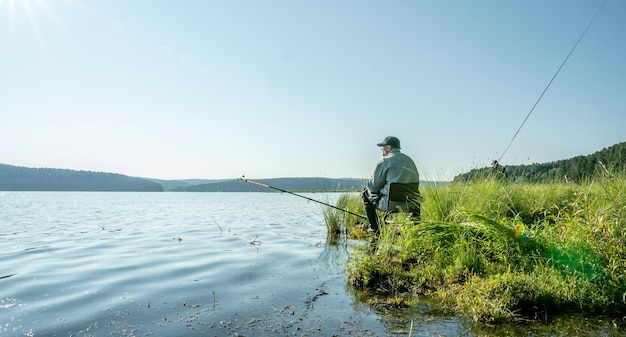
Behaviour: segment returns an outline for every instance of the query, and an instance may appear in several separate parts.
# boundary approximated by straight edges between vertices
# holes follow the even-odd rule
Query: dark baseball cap
[[[385,137],[383,141],[377,144],[377,146],[382,146],[389,145],[393,147],[393,148],[397,148],[400,149],[400,142],[398,138],[391,136],[387,136],[389,137]]]

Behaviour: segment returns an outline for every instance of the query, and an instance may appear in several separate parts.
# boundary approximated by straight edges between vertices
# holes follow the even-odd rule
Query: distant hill
[[[0,164],[0,190],[7,191],[142,191],[159,192],[164,190],[161,184],[145,179],[132,177],[111,173],[45,168],[30,168]]]
[[[357,191],[363,189],[367,179],[346,178],[334,179],[330,178],[310,177],[304,177],[302,178],[283,178],[261,179],[252,179],[255,181],[288,191]],[[240,180],[231,180],[223,181],[187,186],[182,186],[172,189],[172,191],[197,192],[271,192],[275,190],[260,186]]]
[[[148,180],[158,183],[162,186],[164,191],[170,191],[174,189],[188,187],[194,185],[206,184],[220,182],[225,181],[225,179],[184,179],[172,180],[152,179],[152,178]]]
[[[506,166],[510,181],[540,182],[561,181],[566,180],[574,182],[580,182],[598,175],[604,170],[599,163],[602,163],[611,173],[619,173],[626,172],[626,142],[622,142],[589,155],[570,158],[553,162],[539,164]],[[453,182],[461,182],[475,180],[484,180],[488,176],[491,168],[489,167],[470,170],[472,171],[455,176]]]
[[[245,182],[239,179],[194,179],[166,180],[131,177],[119,174],[111,173],[48,168],[30,168],[0,164],[0,191],[160,191],[193,192],[275,192],[276,190]],[[304,178],[288,178],[254,179],[255,181],[288,191],[300,192],[305,191],[361,191],[366,184],[367,179],[351,178],[338,178],[302,177]],[[421,182],[423,187],[434,182]]]

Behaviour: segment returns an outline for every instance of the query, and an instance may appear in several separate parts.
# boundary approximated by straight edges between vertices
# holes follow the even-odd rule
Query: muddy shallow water
[[[439,316],[430,312],[428,304],[410,311],[387,310],[366,304],[368,298],[350,288],[346,282],[345,265],[354,246],[362,243],[343,240],[328,241],[320,205],[292,196],[273,193],[91,193],[69,192],[0,192],[0,336],[389,336],[408,335],[411,322],[413,336],[499,335],[501,331],[517,335],[552,335],[550,330],[515,329],[477,331],[466,321],[456,317]],[[621,332],[608,323],[588,331],[610,335]],[[312,194],[307,196],[326,202],[334,202],[335,194]]]

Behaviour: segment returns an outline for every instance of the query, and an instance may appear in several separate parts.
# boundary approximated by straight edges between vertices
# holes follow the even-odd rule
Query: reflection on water
[[[272,336],[276,335],[293,336],[394,336],[407,333],[413,321],[413,336],[475,335],[466,323],[457,318],[432,315],[427,305],[411,310],[387,310],[368,304],[368,300],[347,286],[345,266],[356,243],[340,237],[328,237],[320,205],[286,195],[271,193],[86,193],[1,192],[0,200],[0,336]],[[312,198],[332,203],[336,195],[311,194]]]

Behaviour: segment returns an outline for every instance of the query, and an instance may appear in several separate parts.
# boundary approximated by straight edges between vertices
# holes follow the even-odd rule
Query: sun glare
[[[37,18],[43,13],[46,19],[52,20],[55,24],[60,26],[60,23],[56,15],[45,0],[0,0],[0,13],[4,13],[5,15],[0,14],[0,18],[4,16],[9,30],[12,32],[17,24],[21,21],[26,19],[34,32],[39,39],[40,35],[39,27]]]

